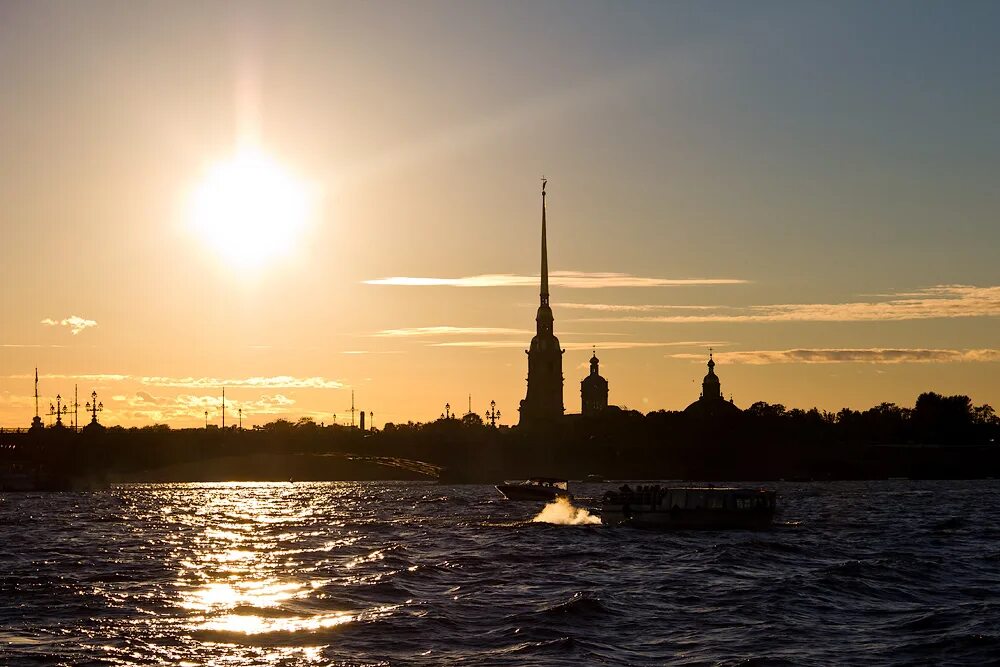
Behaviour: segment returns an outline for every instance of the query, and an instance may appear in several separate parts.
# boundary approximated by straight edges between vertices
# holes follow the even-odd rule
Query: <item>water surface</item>
[[[404,665],[903,664],[984,664],[1000,662],[1000,482],[998,481],[779,484],[780,524],[772,531],[665,533],[599,525],[560,525],[530,521],[543,505],[503,501],[493,487],[390,483],[205,484],[127,485],[94,493],[6,494],[0,497],[0,664]],[[578,504],[591,510],[605,485],[577,485]]]

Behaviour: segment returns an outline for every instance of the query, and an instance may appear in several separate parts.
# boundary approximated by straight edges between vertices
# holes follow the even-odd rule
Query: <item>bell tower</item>
[[[710,349],[710,357],[708,363],[708,372],[703,381],[702,395],[702,399],[707,400],[722,400],[720,380],[714,371],[715,363]]]
[[[536,334],[532,339],[528,351],[528,372],[526,397],[520,404],[519,426],[553,422],[561,418],[564,412],[563,399],[562,351],[559,341],[554,335],[554,320],[550,302],[548,279],[546,203],[546,179],[542,178],[542,218],[540,284],[540,303],[536,315]]]
[[[596,355],[596,348],[590,362],[590,373],[581,383],[581,413],[586,416],[598,414],[608,408],[608,398],[609,390],[608,381],[599,374],[599,360]]]

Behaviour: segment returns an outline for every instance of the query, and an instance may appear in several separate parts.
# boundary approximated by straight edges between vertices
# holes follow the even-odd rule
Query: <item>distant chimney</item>
[[[361,431],[365,431],[365,412],[361,410],[360,415],[360,429]]]

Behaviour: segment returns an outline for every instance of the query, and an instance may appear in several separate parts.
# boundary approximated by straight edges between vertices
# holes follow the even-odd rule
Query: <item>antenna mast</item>
[[[222,391],[222,425],[223,431],[225,428],[225,389],[223,386]]]
[[[354,391],[352,388],[352,394],[351,417],[351,427],[354,428],[355,424],[355,402]]]

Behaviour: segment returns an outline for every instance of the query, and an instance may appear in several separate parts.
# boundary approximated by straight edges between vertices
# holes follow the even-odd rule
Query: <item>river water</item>
[[[666,533],[600,525],[583,510],[573,517],[549,507],[546,523],[532,521],[543,505],[504,501],[492,487],[393,483],[200,484],[126,485],[95,493],[7,494],[0,497],[0,664],[9,665],[521,665],[786,664],[821,665],[998,664],[1000,655],[1000,481],[928,482],[778,484],[780,520],[772,531]],[[578,505],[594,513],[603,485],[577,485]]]

